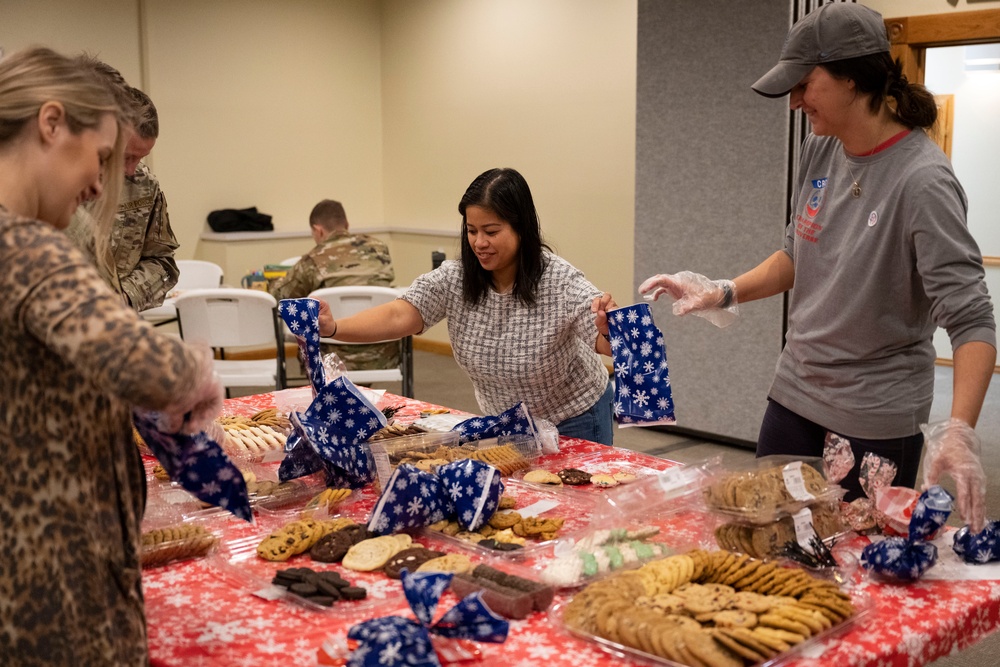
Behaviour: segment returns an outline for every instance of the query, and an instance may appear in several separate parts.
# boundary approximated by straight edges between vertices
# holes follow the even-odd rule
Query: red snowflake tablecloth
[[[143,571],[151,655],[154,666],[257,666],[275,661],[297,665],[315,665],[317,650],[330,635],[343,635],[350,626],[366,618],[311,610],[280,600],[264,600],[225,575],[211,557]],[[787,663],[796,667],[817,667],[823,665],[884,667],[921,665],[970,645],[1000,627],[1000,581],[924,581],[904,586],[867,582],[859,584],[858,590],[871,598],[874,607],[868,616],[838,637],[822,641]],[[535,614],[522,621],[511,621],[509,639],[502,645],[483,644],[484,664],[511,667],[591,667],[634,664],[627,659],[605,653],[591,643],[569,635],[543,614]],[[573,459],[599,469],[603,457],[608,465],[624,468],[664,470],[675,463],[627,450],[611,449],[586,441],[563,438],[560,453],[539,461],[557,466]],[[287,391],[226,401],[228,414],[248,414],[268,407],[304,407],[309,393]],[[396,417],[416,419],[420,411],[438,407],[386,394],[382,405],[402,406]],[[224,528],[225,534],[251,530],[232,519]],[[377,615],[407,612],[404,602],[396,609],[382,608]],[[456,601],[448,592],[441,606],[444,610]]]

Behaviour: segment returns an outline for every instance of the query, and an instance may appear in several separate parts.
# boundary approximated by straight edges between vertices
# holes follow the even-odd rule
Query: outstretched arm
[[[423,329],[423,319],[416,307],[402,299],[397,300],[368,309],[350,317],[334,320],[328,304],[320,299],[319,327],[321,336],[335,338],[343,342],[364,343],[398,339],[406,336],[419,334]]]

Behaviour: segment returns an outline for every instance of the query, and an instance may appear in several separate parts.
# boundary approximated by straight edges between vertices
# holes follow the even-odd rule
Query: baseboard
[[[261,348],[245,348],[237,349],[227,348],[225,355],[226,360],[237,360],[241,361],[273,359],[276,357],[276,349],[272,347],[265,347]],[[298,345],[295,343],[285,343],[285,358],[294,358],[298,353]],[[216,358],[220,358],[218,351],[216,351]]]

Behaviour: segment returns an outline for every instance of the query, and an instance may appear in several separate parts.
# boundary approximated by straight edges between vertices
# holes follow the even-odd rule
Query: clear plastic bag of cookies
[[[177,561],[206,557],[219,545],[219,532],[211,528],[209,522],[189,519],[178,521],[161,520],[143,523],[140,559],[143,568],[157,567]]]
[[[239,466],[246,482],[251,505],[257,510],[276,511],[286,511],[304,508],[308,503],[325,489],[325,480],[322,472],[283,482],[278,479],[278,464],[251,463]]]
[[[791,543],[808,550],[811,538],[817,536],[827,544],[850,531],[841,514],[839,502],[818,502],[802,508],[792,514],[783,516],[768,523],[756,523],[733,519],[718,524],[714,529],[715,541],[720,548],[733,552],[746,554],[754,558],[763,559],[777,557]]]
[[[820,503],[829,503],[840,500],[846,492],[843,488],[827,481],[822,458],[778,456],[770,456],[755,459],[717,473],[704,490],[705,503],[708,507],[733,519],[748,523],[769,524],[782,517],[790,516],[805,507]]]

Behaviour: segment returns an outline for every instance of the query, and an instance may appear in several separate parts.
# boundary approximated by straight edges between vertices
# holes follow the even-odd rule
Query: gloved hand
[[[191,390],[176,400],[174,404],[161,411],[159,425],[161,431],[170,433],[179,432],[190,435],[207,430],[218,416],[222,409],[224,397],[224,388],[214,370],[214,353],[208,345],[201,343],[189,345],[196,353],[198,361],[198,373]]]
[[[672,309],[674,314],[680,316],[691,313],[704,318],[720,328],[729,327],[739,316],[739,312],[735,286],[731,280],[711,280],[702,275],[688,271],[683,271],[676,274],[662,274],[650,277],[640,285],[639,291],[644,297],[655,301],[661,294],[665,294],[675,300]]]
[[[924,488],[937,484],[941,475],[947,472],[956,483],[958,509],[962,519],[968,523],[973,534],[983,530],[985,523],[985,504],[986,480],[980,457],[981,446],[979,437],[967,423],[959,419],[952,418],[945,421],[920,426],[925,437]]]

